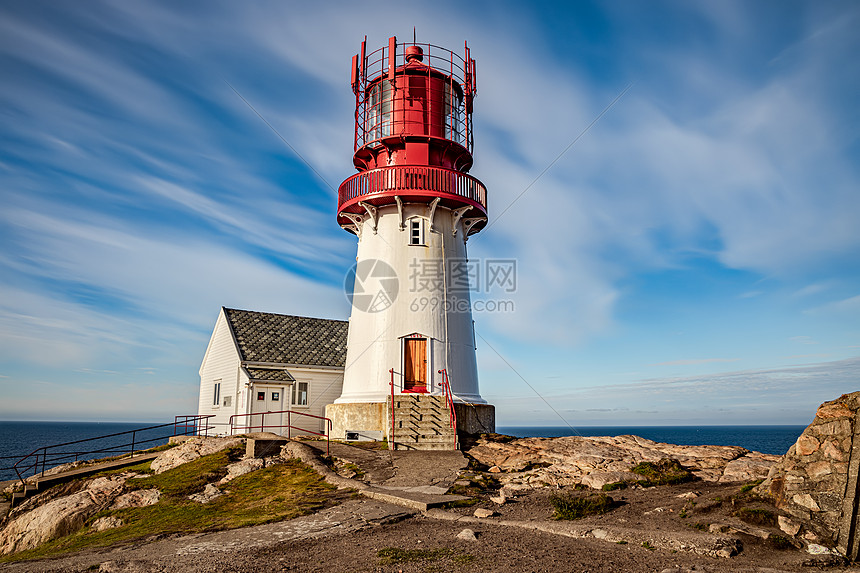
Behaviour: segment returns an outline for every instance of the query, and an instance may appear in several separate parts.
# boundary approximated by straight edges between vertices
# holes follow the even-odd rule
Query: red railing
[[[215,415],[176,415],[174,423],[163,424],[41,447],[20,458],[12,467],[23,485],[31,470],[33,475],[44,474],[45,470],[59,464],[127,454],[133,456],[144,445],[149,448],[177,435],[197,435],[202,431],[206,435],[210,426],[204,422]],[[173,427],[172,432],[168,433],[168,427]],[[165,432],[156,432],[163,428]]]
[[[291,438],[291,430],[296,430],[319,436],[326,436],[327,446],[327,455],[329,455],[330,447],[330,435],[332,428],[332,420],[325,417],[299,412],[286,410],[282,411],[274,411],[260,412],[245,414],[235,414],[229,417],[230,436],[240,429],[242,434],[246,431],[258,431],[263,432],[269,429],[287,429],[287,438]],[[302,416],[326,421],[326,432],[318,432],[290,424],[292,415]],[[265,416],[271,414],[287,414],[287,424],[265,424]],[[235,420],[243,417],[251,417],[248,425],[242,426],[235,426]],[[253,416],[260,416],[260,424],[253,423]]]
[[[446,368],[438,371],[442,376],[442,381],[441,383],[443,396],[445,396],[447,406],[448,406],[450,414],[450,426],[456,430],[457,426],[456,417],[456,412],[453,400],[453,396]]]
[[[389,441],[389,449],[394,451],[395,423],[395,414],[394,410],[395,406],[395,400],[394,387],[395,387],[394,378],[395,371],[391,367],[390,372],[391,378],[390,382],[391,396],[391,406],[390,410],[391,426],[391,431]]]
[[[339,212],[363,199],[376,194],[425,194],[429,196],[448,196],[475,206],[486,214],[487,200],[486,187],[476,178],[458,171],[438,167],[416,166],[392,166],[357,173],[344,181],[339,188]]]
[[[446,94],[431,94],[428,81],[428,100],[444,101],[446,138],[462,145],[471,151],[473,145],[472,124],[472,101],[476,94],[476,72],[475,63],[466,44],[462,56],[435,44],[410,42],[397,43],[395,38],[390,38],[388,45],[366,54],[366,42],[362,42],[360,55],[354,56],[351,82],[356,98],[355,123],[355,150],[391,133],[399,134],[395,124],[391,119],[391,111],[397,107],[395,99],[405,97],[406,89],[392,89],[381,78],[397,83],[397,78],[405,75],[406,50],[413,45],[422,48],[422,68],[429,79],[434,73],[446,76]],[[408,75],[413,75],[418,71],[412,68]]]

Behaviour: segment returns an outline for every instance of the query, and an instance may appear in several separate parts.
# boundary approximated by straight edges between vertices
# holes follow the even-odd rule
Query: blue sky
[[[497,406],[498,425],[580,425],[809,423],[818,403],[860,387],[860,66],[860,6],[855,2],[760,2],[440,3],[431,13],[425,4],[239,2],[5,2],[0,9],[0,419],[155,420],[196,411],[199,365],[220,306],[343,319],[350,312],[341,283],[355,256],[355,238],[335,225],[336,188],[351,172],[353,105],[348,66],[365,33],[370,46],[382,46],[390,35],[411,36],[457,50],[467,39],[478,66],[474,175],[488,185],[491,226],[468,242],[474,259],[517,259],[515,311],[475,313],[482,395]],[[534,180],[629,85],[629,90],[540,179]],[[234,92],[231,85],[299,152],[298,158]]]

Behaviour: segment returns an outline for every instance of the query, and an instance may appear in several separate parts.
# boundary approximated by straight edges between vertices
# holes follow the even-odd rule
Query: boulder
[[[6,525],[0,533],[0,555],[33,548],[40,544],[71,533],[81,528],[89,517],[106,507],[110,501],[121,489],[125,481],[125,476],[98,477],[87,484],[86,488],[74,494],[57,498],[18,516]]]
[[[94,530],[99,532],[114,528],[119,527],[123,524],[123,521],[119,518],[112,516],[104,516],[94,521],[91,526]]]
[[[166,450],[151,462],[150,468],[157,474],[161,473],[204,456],[229,448],[243,445],[244,439],[236,437],[230,437],[222,438],[197,436],[176,447]]]
[[[501,472],[499,478],[503,485],[511,485],[512,489],[583,484],[599,489],[605,484],[620,481],[636,481],[642,477],[630,472],[631,468],[641,462],[656,462],[666,458],[674,459],[704,481],[724,482],[747,481],[765,478],[780,456],[757,453],[735,446],[688,446],[659,443],[636,436],[611,437],[587,437],[573,436],[554,438],[524,438],[503,442],[483,438],[466,452],[481,463]]]
[[[467,541],[477,541],[477,539],[474,531],[470,529],[465,529],[458,533],[456,537],[459,539]]]
[[[858,469],[860,465],[860,402],[860,392],[854,392],[824,403],[817,409],[815,418],[782,459],[771,470],[767,478],[756,490],[759,494],[769,496],[784,515],[779,518],[780,528],[790,535],[800,535],[804,540],[815,540],[822,546],[829,546],[853,560],[857,559],[860,542],[854,516],[858,514]]]
[[[188,499],[201,503],[207,503],[225,494],[213,484],[207,484],[202,492],[190,495]]]
[[[110,507],[111,510],[138,507],[143,507],[155,504],[159,501],[161,493],[158,489],[135,490],[121,495],[114,500]]]
[[[219,484],[224,484],[236,478],[264,467],[264,460],[257,458],[249,458],[227,465],[227,475],[222,478],[219,482]]]

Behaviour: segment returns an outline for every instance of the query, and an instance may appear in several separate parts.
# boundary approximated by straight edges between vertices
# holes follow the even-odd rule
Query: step
[[[457,449],[454,444],[412,444],[396,443],[394,450],[421,450],[426,451],[430,450],[439,451],[449,451]]]
[[[403,442],[412,443],[441,443],[454,442],[455,440],[454,436],[439,436],[417,435],[409,436],[411,435],[395,435],[394,441],[399,443]]]

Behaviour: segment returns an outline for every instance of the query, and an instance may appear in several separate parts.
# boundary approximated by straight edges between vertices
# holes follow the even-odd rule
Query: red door
[[[426,344],[427,340],[422,338],[407,338],[405,341],[404,351],[405,355],[404,366],[404,392],[427,392],[426,381],[427,360],[426,357]]]

